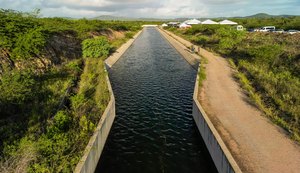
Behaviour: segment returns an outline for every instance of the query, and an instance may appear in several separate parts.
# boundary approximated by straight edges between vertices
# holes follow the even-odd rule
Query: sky
[[[54,17],[91,18],[102,15],[108,15],[140,18],[138,17],[157,18],[167,18],[192,17],[199,18],[222,17],[247,16],[262,12],[275,15],[285,14],[296,15],[300,15],[300,0],[0,0],[0,8],[7,9],[11,9],[28,12],[34,9],[41,9],[41,13],[43,17]]]

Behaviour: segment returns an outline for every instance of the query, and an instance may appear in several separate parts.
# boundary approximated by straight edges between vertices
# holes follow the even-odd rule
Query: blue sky
[[[250,15],[263,12],[276,15],[283,14],[300,15],[300,0],[0,0],[0,8],[17,10],[22,11],[31,11],[36,8],[41,8],[42,16],[47,17],[51,17],[55,16],[62,17],[74,17],[78,18],[85,17],[89,18],[101,15],[110,15],[132,17],[143,17],[166,18],[189,17],[195,17],[199,18],[204,17],[221,17],[244,16]]]

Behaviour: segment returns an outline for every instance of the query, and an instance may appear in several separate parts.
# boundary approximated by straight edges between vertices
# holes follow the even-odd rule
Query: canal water
[[[192,118],[192,97],[196,76],[196,72],[166,40],[162,36],[155,28],[147,27],[117,63],[109,70],[109,74],[116,100],[116,118],[109,135],[97,168],[96,172],[103,173],[173,173],[216,172],[215,168],[199,132]]]

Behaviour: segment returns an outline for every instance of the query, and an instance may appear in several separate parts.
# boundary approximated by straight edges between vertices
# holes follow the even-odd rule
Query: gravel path
[[[300,173],[300,147],[291,140],[280,127],[275,125],[265,117],[262,114],[256,107],[250,104],[249,99],[240,88],[239,84],[233,78],[233,71],[229,66],[228,62],[223,58],[215,55],[203,49],[201,49],[199,54],[208,60],[206,67],[207,80],[204,83],[199,95],[199,99],[202,105],[216,127],[233,156],[241,168],[243,172],[281,173]],[[186,46],[190,46],[192,44],[179,37],[169,33],[176,39]]]

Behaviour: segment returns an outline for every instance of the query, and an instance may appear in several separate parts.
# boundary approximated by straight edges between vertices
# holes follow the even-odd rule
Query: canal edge
[[[210,120],[203,108],[198,100],[199,78],[199,76],[197,75],[193,97],[193,107],[192,114],[197,126],[210,154],[217,169],[219,173],[242,173],[242,172],[239,166],[233,157],[230,151],[225,144],[223,140],[213,124]],[[199,65],[198,72],[198,74],[201,69]]]
[[[157,29],[163,37],[164,38],[165,38],[170,45],[175,48],[175,49],[190,65],[197,71],[198,69],[200,58],[196,53],[192,53],[187,47],[188,46],[183,45],[182,43],[178,41],[174,38],[167,34],[163,29],[159,28],[157,28]]]
[[[111,68],[120,58],[128,49],[134,42],[143,31],[145,29],[141,29],[140,31],[133,36],[133,38],[132,38],[125,43],[119,48],[110,56],[105,60],[105,63],[107,67]]]
[[[108,74],[106,74],[106,79],[110,96],[110,100],[105,110],[100,119],[96,129],[93,135],[90,139],[84,151],[83,155],[78,163],[75,168],[74,173],[94,173],[98,164],[101,155],[111,128],[115,118],[116,114],[115,109],[116,111],[115,104],[115,99]],[[105,68],[111,68],[120,58],[134,42],[143,31],[143,28],[131,39],[125,43],[114,53],[105,60]]]
[[[193,100],[193,109],[192,113],[194,120],[203,139],[210,154],[217,169],[221,173],[243,173],[233,157],[230,151],[225,144],[223,140],[213,124],[210,120],[197,98],[198,98],[199,80],[199,76],[197,76],[194,89]],[[184,48],[189,47],[175,38],[169,33],[163,29],[158,28],[159,31],[184,58],[194,67],[193,61],[198,59],[199,56],[193,54]],[[201,70],[199,65],[197,65],[197,69],[198,73]]]
[[[107,138],[112,125],[116,115],[115,110],[115,99],[110,82],[109,78],[110,77],[106,76],[106,79],[110,95],[110,100],[104,112],[101,117],[101,118],[93,135],[90,139],[88,144],[85,149],[83,155],[78,163],[75,168],[74,173],[92,173],[94,172],[96,168],[105,144]]]

